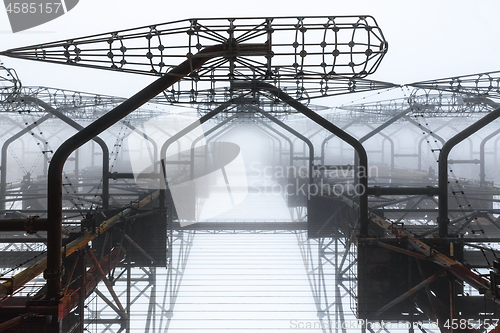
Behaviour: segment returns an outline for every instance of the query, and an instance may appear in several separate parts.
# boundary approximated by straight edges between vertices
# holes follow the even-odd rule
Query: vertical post
[[[132,289],[131,282],[131,261],[130,256],[127,256],[126,271],[126,281],[127,285],[126,298],[126,312],[129,319],[126,323],[126,331],[127,333],[131,333],[130,325],[131,311],[131,287]]]
[[[85,254],[83,250],[78,250],[78,259],[80,262],[79,268],[80,274],[80,282],[79,301],[78,310],[80,323],[79,328],[79,333],[84,333],[85,323],[85,310],[86,288],[86,267]]]
[[[44,142],[44,149],[43,147],[44,152],[43,153],[44,157],[43,168],[43,176],[46,177],[47,175],[49,159],[45,156],[45,153],[48,152],[48,142]]]
[[[485,179],[486,179],[485,168],[485,145],[488,141],[499,133],[500,133],[500,128],[487,136],[481,141],[480,146],[480,186],[484,186],[486,182]],[[496,165],[496,160],[495,163]]]
[[[151,292],[150,301],[152,305],[152,331],[156,333],[156,306],[157,308],[156,299],[156,282],[157,284],[156,277],[156,267],[152,267],[150,268],[151,278],[150,276],[152,286],[151,287]]]
[[[75,153],[74,160],[74,172],[76,181],[78,182],[79,176],[79,164],[80,152],[78,148],[74,153]]]

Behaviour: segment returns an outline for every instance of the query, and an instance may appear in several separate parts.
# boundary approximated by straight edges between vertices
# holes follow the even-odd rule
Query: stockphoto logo
[[[22,31],[44,24],[65,14],[72,9],[78,4],[79,0],[28,0],[24,1],[16,0],[4,0],[5,7],[13,33]]]

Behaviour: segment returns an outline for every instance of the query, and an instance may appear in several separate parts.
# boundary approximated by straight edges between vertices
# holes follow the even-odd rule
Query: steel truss
[[[447,154],[452,147],[498,117],[500,109],[491,98],[498,98],[498,72],[414,83],[408,86],[420,88],[408,98],[346,107],[342,114],[332,113],[323,118],[305,105],[313,98],[393,87],[390,83],[366,80],[365,76],[375,71],[387,50],[387,44],[376,22],[369,16],[338,17],[191,19],[3,51],[0,55],[116,71],[161,76],[158,80],[127,101],[111,97],[44,88],[23,88],[12,70],[0,78],[6,84],[0,105],[6,112],[38,112],[41,102],[26,103],[26,97],[49,104],[82,119],[100,118],[65,142],[52,158],[49,174],[49,219],[20,219],[0,224],[5,229],[47,232],[48,262],[42,260],[1,284],[0,295],[7,304],[28,290],[27,283],[46,269],[47,289],[34,288],[37,297],[47,296],[38,304],[53,315],[53,300],[65,302],[65,321],[82,331],[85,325],[94,325],[104,331],[133,331],[131,318],[141,295],[147,295],[148,311],[137,315],[151,331],[168,330],[195,232],[256,232],[296,232],[316,305],[318,318],[342,323],[347,320],[347,301],[362,296],[366,276],[366,247],[404,255],[406,262],[415,262],[420,274],[410,274],[408,289],[374,312],[376,316],[407,300],[416,292],[428,301],[416,298],[421,314],[411,307],[411,317],[445,318],[443,310],[453,318],[462,318],[455,311],[457,297],[469,304],[465,311],[479,317],[474,305],[489,300],[500,302],[497,266],[500,223],[497,218],[498,188],[485,181],[485,171],[481,168],[479,185],[472,180],[449,176],[448,164],[476,163],[470,160],[449,160]],[[260,125],[264,134],[280,147],[279,158],[290,155],[290,163],[309,165],[308,184],[363,186],[367,192],[356,196],[329,194],[316,197],[328,200],[335,210],[320,226],[317,238],[306,239],[304,223],[238,226],[234,223],[217,223],[177,230],[171,202],[163,190],[151,192],[138,187],[132,173],[113,172],[104,166],[103,181],[111,176],[111,210],[90,198],[101,185],[94,170],[76,170],[63,179],[79,189],[60,197],[63,165],[74,150],[123,119],[160,92],[162,96],[153,101],[163,104],[188,103],[203,105],[197,109],[200,120],[189,126],[185,132],[217,116],[217,129],[229,122],[249,122]],[[397,132],[383,133],[390,126],[407,122],[422,132],[423,138],[432,137],[442,144],[434,151],[440,160],[438,173],[418,171],[396,167],[394,162]],[[356,174],[358,159],[352,158],[354,166],[325,165],[325,154],[314,156],[313,132],[306,137],[298,130],[284,123],[290,113],[301,113],[353,147],[365,172]],[[121,227],[136,219],[155,214],[166,218],[168,224],[166,269],[155,266],[153,258]],[[184,133],[175,133],[161,146],[145,133],[127,121],[121,124],[113,151],[119,153],[125,137],[135,130],[147,141],[151,156],[164,156],[167,147]],[[385,155],[373,138],[377,134],[391,145],[391,165],[375,178],[366,174],[373,153]],[[459,128],[458,133],[446,142],[442,131],[450,116],[482,117],[469,128]],[[290,207],[295,221],[311,221],[313,213],[309,200],[304,204]],[[136,269],[129,257],[122,263],[118,258],[124,248],[141,253],[150,262]],[[351,135],[345,131],[350,125],[368,120],[377,121],[366,135]],[[299,157],[295,143],[267,120],[294,134],[309,146],[309,157],[305,147]],[[449,305],[433,294],[444,292],[433,285],[434,281],[448,282]],[[79,267],[81,293],[69,292],[75,267]],[[33,250],[30,237],[24,245],[8,240],[4,249]],[[63,222],[73,240],[61,248]],[[499,132],[493,131],[482,139],[481,164],[484,168],[484,144]],[[22,200],[37,200],[42,197],[38,192],[24,191]],[[334,167],[346,172],[334,179],[326,175]],[[94,298],[87,299],[88,321],[83,323],[85,300],[91,290]],[[364,303],[350,304],[352,312],[362,313]],[[462,259],[455,255],[454,246],[467,248]],[[101,240],[111,248],[102,247],[100,257],[93,254]],[[104,282],[107,292],[100,285],[95,291],[92,285],[97,277]],[[43,207],[39,209],[23,209],[16,213],[47,212]],[[135,126],[154,114],[146,113],[136,118]],[[488,308],[485,317],[496,318],[498,310]],[[358,255],[354,255],[353,229],[357,234]],[[440,123],[424,123],[428,119],[446,119],[442,129]],[[325,327],[323,332],[346,331],[340,327]],[[9,318],[19,325],[30,318],[21,317]],[[19,183],[9,196],[17,200]],[[47,329],[59,331],[56,319]],[[62,279],[61,258],[68,274]],[[159,304],[157,295],[161,291],[165,296]],[[158,175],[149,175],[155,180],[162,179],[157,168]],[[107,113],[99,111],[111,106],[115,108]],[[96,216],[102,213],[105,217],[102,223]],[[94,249],[84,249],[91,240]],[[195,165],[193,155],[186,164]],[[375,331],[367,325],[361,331]],[[85,252],[92,265],[86,265]],[[93,280],[85,281],[88,271]],[[71,255],[80,257],[71,263]],[[82,227],[78,232],[70,225]]]
[[[436,91],[445,91],[467,95],[485,97],[496,98],[500,97],[500,71],[493,71],[491,72],[487,72],[475,74],[458,76],[440,79],[422,81],[409,84],[409,86]]]
[[[323,323],[321,328],[323,332],[346,332],[349,326],[348,322],[356,320],[354,315],[355,310],[350,301],[356,297],[356,285],[352,283],[356,262],[352,256],[354,244],[352,237],[344,237],[309,239],[305,233],[297,233],[297,241],[301,251],[306,271],[308,275],[310,287],[316,304],[318,320]],[[354,312],[350,312],[352,307]]]
[[[135,323],[140,322],[145,332],[154,332],[167,331],[173,316],[179,290],[195,234],[191,231],[170,230],[168,237],[169,242],[167,263],[167,267],[137,267],[124,260],[115,270],[112,279],[115,290],[128,315],[128,319],[124,322],[120,315],[116,313],[116,307],[111,300],[112,296],[102,285],[98,286],[93,295],[89,297],[86,305],[87,311],[85,315],[85,330],[104,332],[135,332],[138,328]]]
[[[178,102],[219,104],[233,97],[232,87],[226,83],[242,80],[257,80],[273,83],[300,100],[362,90],[387,87],[394,85],[381,82],[360,80],[365,76],[374,72],[387,51],[387,43],[375,20],[369,16],[331,16],[333,17],[193,19],[154,25],[138,28],[13,49],[0,53],[6,56],[117,71],[150,75],[160,75],[178,65],[178,59],[191,59],[196,52],[213,45],[230,44],[229,53],[221,59],[214,59],[191,73],[189,77],[164,91],[163,96],[169,104]]]

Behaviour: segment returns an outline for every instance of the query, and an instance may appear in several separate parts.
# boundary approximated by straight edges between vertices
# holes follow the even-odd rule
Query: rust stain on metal
[[[85,232],[83,235],[66,245],[65,250],[66,256],[70,255],[86,246],[91,241],[110,228],[121,219],[131,214],[134,209],[141,208],[145,206],[159,196],[159,191],[155,191],[137,203],[134,204],[104,222],[93,232]],[[47,257],[44,257],[36,263],[15,275],[11,279],[0,284],[0,300],[11,294],[44,272],[47,266]]]

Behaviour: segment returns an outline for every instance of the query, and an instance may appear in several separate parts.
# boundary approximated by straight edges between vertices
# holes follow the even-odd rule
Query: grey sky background
[[[377,21],[389,43],[389,51],[376,73],[369,78],[401,84],[430,79],[498,70],[497,62],[500,54],[500,31],[497,24],[500,11],[500,1],[492,0],[432,0],[407,1],[385,0],[372,1],[364,0],[347,1],[331,0],[284,1],[270,0],[239,1],[233,0],[193,1],[127,0],[80,0],[79,4],[65,15],[45,24],[20,33],[12,34],[5,9],[0,10],[0,50],[123,29],[195,17],[258,17],[332,15],[372,15]],[[154,79],[150,77],[48,64],[0,57],[6,66],[16,69],[24,85],[39,85],[128,97]]]

